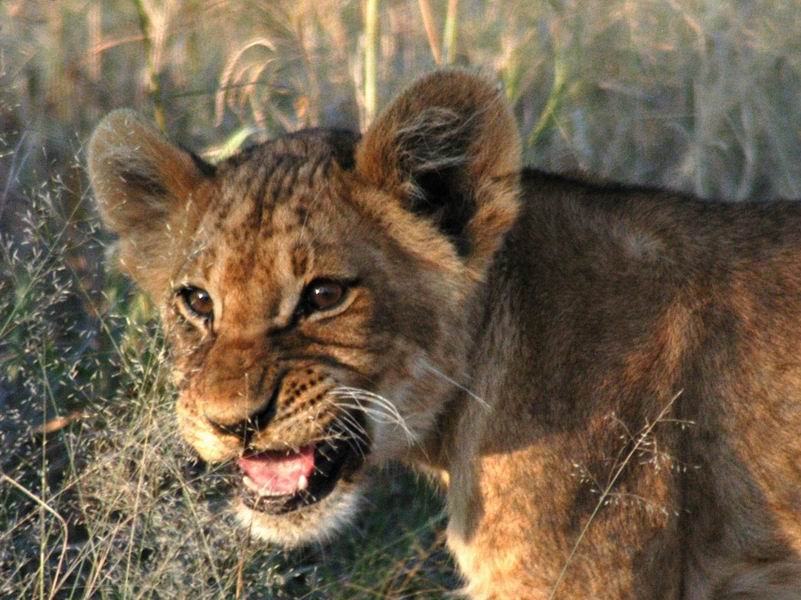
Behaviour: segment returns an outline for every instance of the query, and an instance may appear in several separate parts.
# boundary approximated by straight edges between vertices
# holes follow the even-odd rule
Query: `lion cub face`
[[[89,170],[105,226],[120,237],[120,262],[133,279],[160,303],[179,393],[177,412],[181,433],[205,461],[229,463],[239,517],[257,536],[289,546],[323,538],[353,513],[366,465],[405,456],[427,446],[460,376],[476,315],[471,312],[485,272],[516,215],[519,154],[514,124],[497,92],[481,80],[461,72],[445,72],[426,77],[402,95],[361,139],[346,132],[315,130],[300,132],[250,149],[214,168],[176,147],[132,111],[112,112],[99,126],[89,145]]]

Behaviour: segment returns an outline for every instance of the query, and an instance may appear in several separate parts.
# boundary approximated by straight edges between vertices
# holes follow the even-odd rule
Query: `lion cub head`
[[[246,150],[216,167],[173,145],[133,111],[114,111],[99,125],[89,144],[89,172],[104,225],[120,237],[120,262],[128,274],[158,302],[169,343],[179,395],[177,411],[181,434],[206,462],[229,462],[238,493],[238,516],[257,536],[289,546],[324,538],[353,513],[366,465],[422,453],[436,446],[437,424],[464,368],[485,272],[517,213],[519,146],[515,125],[498,90],[465,72],[447,71],[424,77],[400,96],[362,137],[335,130],[305,130]]]

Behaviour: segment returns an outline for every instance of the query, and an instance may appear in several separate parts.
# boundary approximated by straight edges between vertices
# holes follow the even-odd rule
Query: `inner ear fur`
[[[97,127],[90,140],[88,150],[88,170],[99,212],[106,228],[120,237],[120,264],[139,285],[155,297],[166,291],[179,247],[191,236],[205,207],[202,186],[213,173],[213,168],[195,156],[175,146],[151,124],[132,110],[116,110],[108,115]]]
[[[517,216],[519,205],[520,140],[514,119],[500,90],[485,79],[461,70],[443,70],[423,77],[401,94],[366,132],[357,150],[356,161],[357,170],[366,181],[400,199],[406,209],[432,222],[454,245],[457,251],[471,266],[483,272]]]

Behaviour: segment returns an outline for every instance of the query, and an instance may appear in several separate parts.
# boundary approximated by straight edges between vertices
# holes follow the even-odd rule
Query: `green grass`
[[[389,2],[170,0],[8,0],[0,7],[0,297],[0,598],[262,598],[437,598],[460,585],[443,543],[445,520],[441,498],[423,482],[399,468],[376,474],[376,485],[355,527],[331,544],[287,554],[249,541],[226,514],[219,476],[198,467],[176,434],[162,342],[150,303],[106,265],[109,239],[98,231],[84,167],[83,143],[103,113],[128,105],[161,121],[172,138],[216,160],[247,143],[311,125],[362,127],[410,80],[433,67],[435,49],[441,61],[480,69],[503,83],[518,120],[527,163],[557,171],[583,170],[614,179],[669,187],[732,200],[801,196],[801,4],[760,0],[748,3],[710,0],[501,2],[400,0]],[[420,7],[430,10],[425,27]]]

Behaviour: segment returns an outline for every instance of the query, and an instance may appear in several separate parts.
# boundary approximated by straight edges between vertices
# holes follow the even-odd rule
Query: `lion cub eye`
[[[179,292],[185,305],[193,315],[203,318],[208,319],[213,316],[213,302],[209,293],[201,288],[191,287],[182,288]]]
[[[323,280],[317,280],[308,285],[304,293],[304,303],[308,310],[313,311],[323,311],[333,308],[339,304],[345,295],[346,289],[344,285],[335,281]]]

